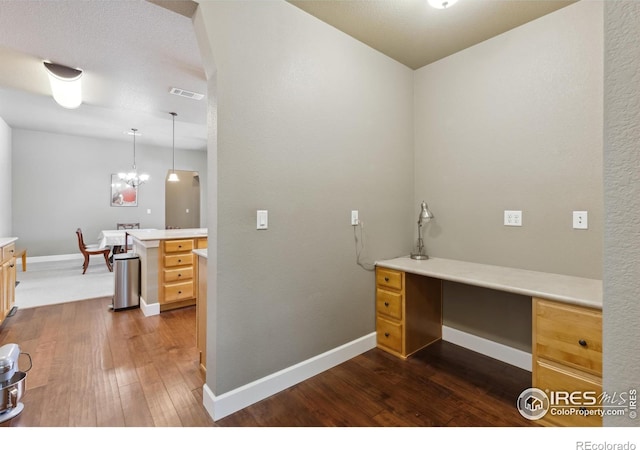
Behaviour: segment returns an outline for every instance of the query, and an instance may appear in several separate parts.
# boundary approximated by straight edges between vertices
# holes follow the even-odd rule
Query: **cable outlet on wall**
[[[351,213],[351,225],[354,226],[358,225],[358,210],[352,210]]]
[[[522,226],[522,211],[506,210],[504,212],[504,226]]]

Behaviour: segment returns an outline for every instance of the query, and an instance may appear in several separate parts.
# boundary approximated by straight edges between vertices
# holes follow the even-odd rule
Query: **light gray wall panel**
[[[112,141],[19,129],[14,129],[13,134],[12,170],[13,178],[13,233],[21,239],[21,245],[28,247],[29,256],[43,256],[78,253],[75,231],[78,227],[83,228],[86,243],[96,243],[101,229],[115,229],[117,222],[140,222],[142,227],[155,228],[164,228],[165,203],[164,194],[164,182],[167,171],[171,166],[171,149],[146,146],[142,137],[136,140],[136,164],[139,171],[149,173],[152,178],[138,189],[138,207],[110,207],[110,190],[111,174],[131,169],[133,162],[133,142]],[[200,185],[206,185],[206,152],[180,151],[176,149],[177,168],[198,171],[205,174]]]
[[[364,223],[365,259],[371,261],[410,252],[411,241],[413,138],[412,112],[413,92],[411,71],[285,2],[204,2],[199,4],[217,68],[217,169],[218,173],[216,347],[207,351],[216,358],[216,375],[207,375],[217,395],[297,363],[374,331],[374,275],[356,265],[354,229],[350,224],[350,211],[357,208]],[[256,231],[256,212],[259,208],[269,210],[269,230]]]
[[[0,119],[0,237],[14,237],[12,234],[12,175],[11,171],[12,161],[11,142],[12,130],[1,117]],[[21,243],[16,245],[23,245]]]
[[[426,200],[436,217],[427,229],[426,246],[431,255],[469,261],[594,278],[602,277],[602,236],[603,210],[602,187],[602,4],[598,2],[579,2],[416,71],[416,101],[415,124],[416,135],[415,196],[416,214],[420,200]],[[523,227],[507,227],[503,225],[503,210],[523,210]],[[573,210],[589,211],[589,230],[572,230]]]

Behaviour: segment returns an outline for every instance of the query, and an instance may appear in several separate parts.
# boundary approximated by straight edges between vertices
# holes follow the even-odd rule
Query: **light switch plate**
[[[573,211],[573,228],[576,229],[588,229],[588,212],[586,211]]]
[[[266,210],[258,210],[257,213],[257,229],[260,230],[264,230],[268,229],[268,211]]]

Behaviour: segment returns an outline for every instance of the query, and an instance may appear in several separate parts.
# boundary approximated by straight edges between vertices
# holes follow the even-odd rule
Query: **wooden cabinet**
[[[547,392],[576,392],[574,398],[557,400],[553,406],[572,408],[581,412],[574,414],[546,414],[543,421],[552,425],[571,426],[602,426],[602,418],[598,415],[592,415],[588,413],[601,405],[590,405],[590,398],[599,396],[602,391],[602,314],[599,310],[537,298],[533,298],[533,386]],[[582,398],[586,392],[589,398]]]
[[[197,269],[196,272],[196,282],[198,291],[196,305],[196,343],[199,353],[199,361],[201,371],[206,372],[206,356],[207,316],[207,257],[198,256],[196,262]]]
[[[0,324],[5,320],[7,316],[11,311],[15,303],[15,286],[16,278],[15,255],[16,248],[14,243],[13,243],[0,247]]]
[[[194,266],[195,256],[191,251],[195,248],[206,248],[207,238],[196,238],[194,239],[173,239],[161,241],[159,252],[159,288],[158,297],[161,311],[194,305],[197,292],[195,281],[195,270]]]
[[[391,269],[376,267],[376,328],[377,346],[382,349],[397,356],[405,358],[442,337],[441,281],[430,277],[415,275]]]

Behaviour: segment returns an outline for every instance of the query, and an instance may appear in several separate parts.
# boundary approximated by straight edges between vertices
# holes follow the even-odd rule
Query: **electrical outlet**
[[[504,210],[504,226],[522,226],[522,211]]]
[[[588,212],[586,211],[573,211],[573,228],[576,229],[588,229]]]
[[[352,210],[351,213],[351,225],[354,226],[358,225],[358,210]]]

